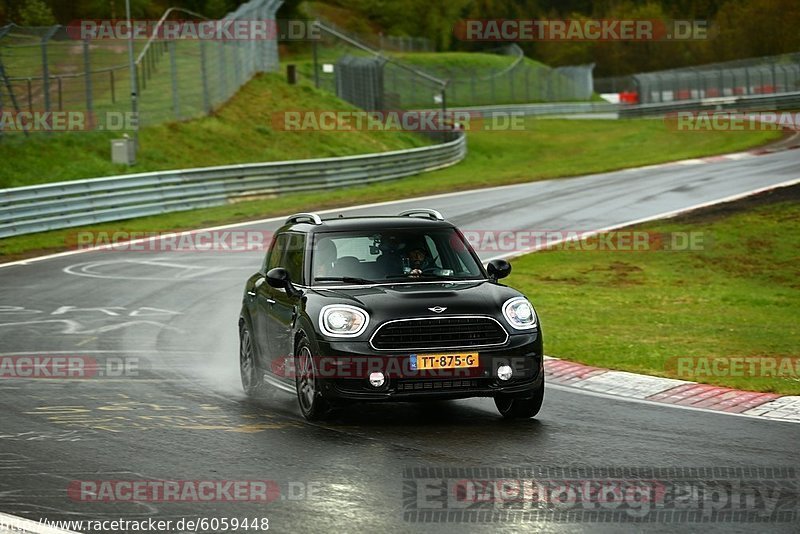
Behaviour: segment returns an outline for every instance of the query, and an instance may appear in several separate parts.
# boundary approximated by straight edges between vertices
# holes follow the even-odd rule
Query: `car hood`
[[[364,309],[370,314],[372,323],[400,318],[423,317],[437,317],[459,315],[488,315],[500,318],[502,304],[510,298],[523,295],[512,288],[484,280],[474,282],[403,283],[365,287],[326,289],[310,289],[307,295],[309,307],[318,308],[330,304],[342,303],[357,306]]]

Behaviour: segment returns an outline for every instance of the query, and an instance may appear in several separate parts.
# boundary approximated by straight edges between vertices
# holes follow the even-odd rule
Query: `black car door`
[[[271,371],[271,356],[269,350],[269,316],[275,301],[273,297],[273,289],[266,282],[266,274],[270,269],[281,266],[282,261],[285,254],[288,237],[287,233],[276,236],[265,261],[261,280],[256,282],[255,288],[256,296],[256,312],[253,318],[253,326],[255,330],[255,337],[263,368],[267,371]]]
[[[284,364],[290,362],[293,355],[293,327],[297,318],[299,299],[295,296],[290,296],[285,289],[269,287],[270,303],[268,309],[267,319],[268,353],[273,369],[280,374]],[[305,235],[297,233],[288,233],[282,235],[285,239],[284,245],[285,251],[279,265],[288,271],[292,283],[304,285]]]

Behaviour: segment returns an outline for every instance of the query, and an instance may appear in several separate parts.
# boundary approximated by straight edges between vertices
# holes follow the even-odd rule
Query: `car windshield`
[[[312,277],[315,284],[340,284],[377,283],[397,281],[458,280],[476,280],[484,278],[482,268],[459,232],[452,228],[440,228],[431,230],[409,229],[390,229],[378,231],[320,233],[316,236],[312,253]]]

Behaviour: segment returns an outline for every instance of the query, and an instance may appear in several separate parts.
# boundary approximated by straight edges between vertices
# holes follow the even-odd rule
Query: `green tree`
[[[56,24],[56,19],[50,7],[42,0],[28,0],[19,8],[19,24],[26,26],[48,26]]]

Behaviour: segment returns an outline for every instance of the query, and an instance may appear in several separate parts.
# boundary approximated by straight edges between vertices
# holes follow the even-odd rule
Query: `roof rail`
[[[315,213],[297,213],[287,218],[284,224],[291,224],[304,221],[316,225],[321,225],[322,221],[320,217]]]
[[[431,209],[419,208],[404,211],[399,214],[399,216],[407,216],[409,217],[421,215],[426,216],[432,220],[441,221],[445,220],[443,216],[439,211]]]

